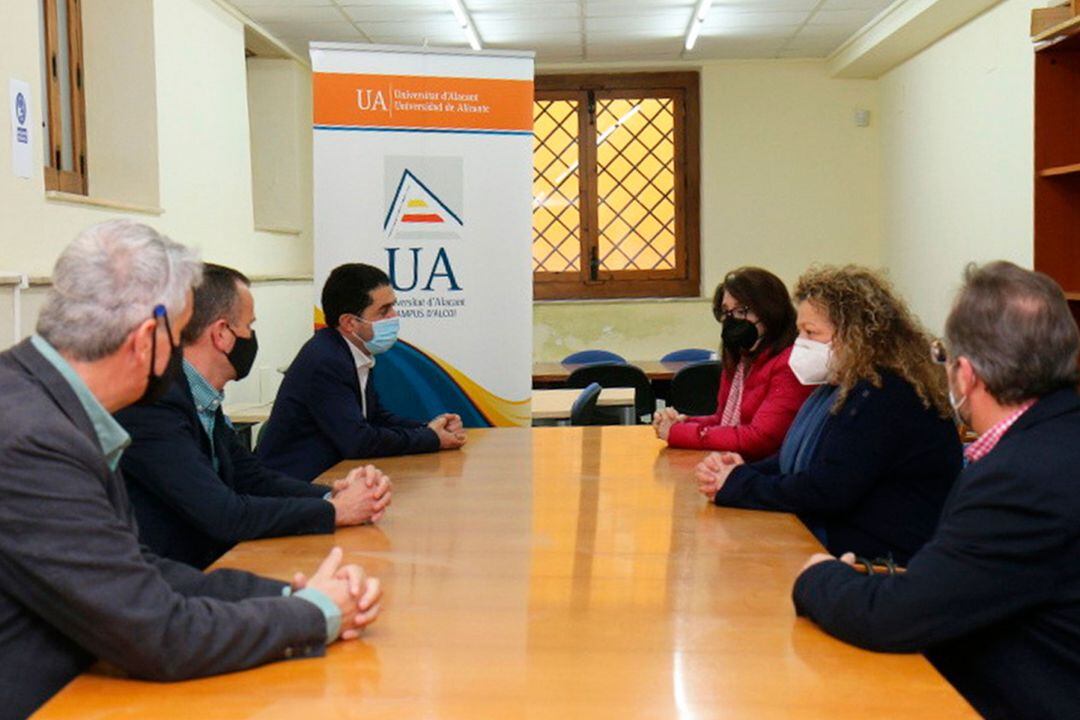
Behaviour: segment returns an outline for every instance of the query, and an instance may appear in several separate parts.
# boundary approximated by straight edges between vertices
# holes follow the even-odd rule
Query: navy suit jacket
[[[213,446],[220,467],[214,471],[210,439],[199,421],[187,377],[180,374],[160,401],[150,406],[131,406],[114,415],[132,437],[132,445],[123,453],[121,468],[134,509],[142,541],[157,554],[204,569],[238,542],[263,537],[334,532],[335,508],[322,498],[328,489],[298,480],[262,466],[231,429],[219,408],[214,428]]]
[[[954,422],[941,418],[935,410],[924,408],[912,386],[891,372],[881,372],[882,387],[877,388],[865,381],[856,384],[838,413],[828,418],[807,470],[799,473],[782,474],[777,456],[735,469],[714,499],[718,505],[775,510],[798,514],[813,529],[824,529],[828,549],[835,554],[851,551],[874,559],[890,554],[903,565],[933,534],[947,495],[962,467],[962,448]]]
[[[800,575],[793,590],[798,614],[807,615],[831,634],[865,649],[889,652],[924,651],[932,662],[983,715],[990,718],[1075,718],[1080,708],[1080,397],[1072,388],[1047,395],[1016,421],[987,456],[969,465],[959,477],[945,505],[937,533],[909,562],[905,575],[865,577],[840,562],[819,563]]]
[[[355,363],[347,342],[335,328],[319,329],[304,345],[286,372],[268,421],[260,437],[256,451],[258,458],[267,466],[302,480],[310,481],[343,459],[368,458],[437,451],[440,446],[437,434],[424,424],[391,413],[380,404],[374,381],[375,367],[370,371],[365,394],[367,411],[364,415]]]

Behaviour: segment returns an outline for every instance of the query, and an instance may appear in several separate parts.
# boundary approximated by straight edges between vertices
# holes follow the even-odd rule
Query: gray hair
[[[1023,269],[1012,263],[999,261],[982,266],[969,265],[965,273],[965,283],[956,300],[946,323],[945,340],[950,358],[966,357],[998,403],[1008,405],[1043,396],[1061,388],[1074,387],[1080,378],[1077,365],[1080,335],[1060,286],[1046,274]]]
[[[173,319],[185,310],[188,292],[201,281],[202,265],[197,252],[160,234],[151,227],[128,220],[112,220],[89,227],[78,235],[61,254],[53,270],[52,285],[37,323],[37,332],[53,346],[81,361],[98,360],[115,352],[138,325],[152,317],[154,308],[161,303]]]

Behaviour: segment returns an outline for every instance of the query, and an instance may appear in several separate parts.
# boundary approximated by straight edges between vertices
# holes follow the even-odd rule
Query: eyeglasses
[[[935,339],[929,344],[930,355],[933,362],[940,365],[945,365],[948,360],[948,353],[945,345],[943,341],[939,339]]]
[[[720,323],[732,318],[741,319],[746,319],[751,311],[748,306],[743,305],[728,309],[714,309],[714,316]]]

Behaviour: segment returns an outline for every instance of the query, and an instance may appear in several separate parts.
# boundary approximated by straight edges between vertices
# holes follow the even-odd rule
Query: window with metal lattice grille
[[[544,76],[537,77],[534,110],[533,249],[535,298],[539,299],[604,297],[693,296],[699,295],[699,162],[698,77],[696,73],[656,73],[652,74]]]

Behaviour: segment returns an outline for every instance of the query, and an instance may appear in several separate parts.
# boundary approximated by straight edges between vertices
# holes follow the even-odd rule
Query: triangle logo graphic
[[[461,237],[460,231],[463,226],[461,218],[454,212],[426,185],[410,169],[404,169],[388,208],[383,224],[384,234],[388,239],[409,240],[436,240],[457,239]]]

